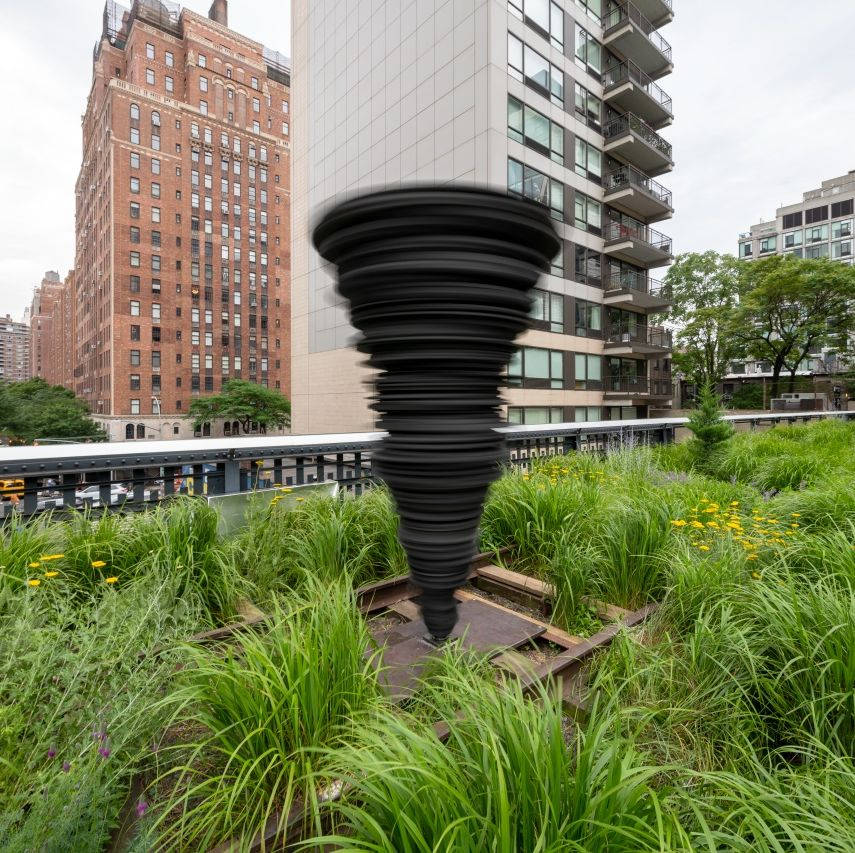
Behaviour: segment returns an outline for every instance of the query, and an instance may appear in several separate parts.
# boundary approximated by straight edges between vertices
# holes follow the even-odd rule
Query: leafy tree
[[[730,329],[731,320],[738,303],[740,282],[739,263],[735,257],[709,251],[702,253],[687,253],[679,255],[667,274],[664,282],[672,289],[672,305],[670,317],[677,325],[673,358],[674,365],[683,372],[689,381],[698,386],[721,381],[731,360],[739,356],[739,349]]]
[[[717,450],[723,443],[730,439],[734,433],[733,425],[722,418],[719,400],[710,383],[706,383],[700,389],[697,408],[694,409],[688,420],[687,427],[694,435],[693,448],[697,460],[701,468],[710,469]]]
[[[5,433],[15,442],[29,444],[40,439],[53,438],[77,438],[103,441],[106,437],[105,433],[90,417],[86,403],[75,397],[73,392],[61,386],[52,386],[39,377],[16,383],[0,383],[0,432]]]
[[[266,432],[268,427],[283,427],[290,424],[291,402],[278,391],[245,380],[231,379],[226,381],[220,394],[196,398],[191,402],[187,417],[192,419],[195,430],[201,428],[202,424],[218,419],[234,420],[238,421],[244,432],[249,432],[251,423],[257,423],[262,432]]]
[[[778,395],[781,375],[786,371],[790,376],[790,387],[794,387],[797,367],[811,353],[827,348],[841,352],[847,350],[849,334],[855,325],[855,268],[825,259],[799,259],[792,256],[775,256],[765,259],[740,263],[742,296],[738,309],[734,312],[730,327],[733,338],[749,357],[766,360],[772,364],[772,398]]]

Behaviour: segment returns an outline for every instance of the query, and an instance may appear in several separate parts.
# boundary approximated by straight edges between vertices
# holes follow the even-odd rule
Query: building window
[[[251,76],[251,87],[254,89],[258,90],[259,88],[259,81],[257,77],[253,76],[252,78]]]
[[[834,240],[852,236],[852,225],[853,221],[850,219],[831,223],[831,239]]]
[[[200,53],[198,56],[197,61],[198,66],[203,68],[207,67],[206,59],[205,55]]]
[[[282,100],[282,112],[288,115],[289,111],[289,102],[286,100]]]
[[[523,142],[541,153],[549,156],[558,163],[564,164],[564,132],[561,126],[535,110],[509,95],[508,100],[508,136],[517,141]],[[266,180],[265,173],[262,180]]]
[[[140,401],[137,397],[133,399],[130,399],[130,413],[136,415],[140,414]],[[143,436],[144,438],[144,431]]]
[[[152,174],[160,174],[161,168],[161,160],[152,157],[150,162],[151,166],[151,170]]]
[[[598,355],[591,355],[577,352],[574,356],[574,381],[576,390],[600,390],[602,386],[602,357]]]
[[[140,169],[140,156],[138,152],[130,152],[130,167],[133,169]]]
[[[138,121],[140,117],[140,110],[139,105],[135,103],[130,103],[130,119],[133,121]]]
[[[157,369],[161,368],[161,355],[160,351],[154,350],[151,354],[151,364],[152,368]]]
[[[146,54],[146,58],[153,60],[155,57],[155,46],[150,43],[146,43],[146,49],[145,47]]]
[[[574,53],[577,66],[592,71],[599,80],[602,70],[602,60],[603,50],[599,42],[577,23],[575,27],[575,48]]]
[[[139,300],[130,300],[130,316],[140,316],[140,304]]]
[[[516,387],[551,388],[561,389],[564,383],[563,364],[563,353],[559,351],[530,347],[520,347],[511,357],[508,368],[508,385]]]
[[[753,248],[751,242],[740,243],[739,250],[739,254],[740,258],[750,258],[753,254]]]
[[[155,73],[153,69],[147,67],[145,74],[147,84],[151,85],[155,85]]]
[[[602,153],[594,146],[584,140],[580,136],[575,136],[575,172],[583,178],[587,178],[597,183],[601,183],[602,175]]]
[[[140,390],[141,385],[140,380],[140,374],[130,374],[130,390]]]
[[[130,130],[130,142],[133,144],[140,144],[140,133],[138,128],[132,127]]]
[[[258,113],[260,112],[260,99],[256,97],[252,97],[252,104],[253,112]]]
[[[204,115],[208,115],[208,104],[206,100],[200,100],[200,112]]]
[[[564,215],[564,185],[560,182],[543,174],[529,166],[512,159],[508,159],[508,189],[510,193],[531,199],[549,208],[553,217],[563,221]]]
[[[140,341],[140,325],[130,325],[130,341]]]
[[[555,293],[538,289],[534,289],[533,293],[532,308],[530,314],[536,328],[557,333],[563,333],[565,329],[564,324],[564,298],[562,294]]]
[[[824,221],[828,219],[828,205],[825,205],[817,207],[805,211],[805,225]]]
[[[853,214],[853,206],[855,206],[855,200],[849,199],[844,201],[832,203],[831,206],[831,217],[835,218],[843,216],[848,216]]]
[[[136,293],[140,292],[140,277],[137,275],[131,275],[129,281],[129,286],[130,292]]]
[[[783,228],[788,229],[802,226],[802,212],[800,211],[795,213],[787,214],[783,216]]]
[[[161,223],[161,209],[158,207],[151,207],[151,223]]]
[[[170,51],[165,51],[165,65],[168,67],[174,67],[174,54]]]
[[[160,184],[156,182],[151,182],[151,196],[154,198],[160,198],[161,190]]]
[[[827,241],[829,231],[828,224],[805,229],[804,239],[805,244],[809,244]],[[761,245],[761,251],[763,251],[762,244]],[[772,248],[774,249],[774,244]]]
[[[802,245],[802,240],[803,232],[800,230],[783,234],[783,247],[785,250],[794,248]]]
[[[151,270],[154,272],[159,272],[161,269],[161,255],[152,255],[151,260]]]
[[[602,411],[601,407],[595,406],[576,406],[574,410],[574,422],[597,422],[602,420]]]
[[[602,233],[602,228],[601,215],[602,209],[600,203],[578,191],[574,191],[574,215],[576,227],[598,235]]]
[[[602,337],[602,306],[598,304],[585,301],[580,299],[575,299],[575,335],[583,337]]]
[[[165,76],[165,88],[168,93],[174,93],[174,79],[170,76]]]
[[[804,257],[809,259],[824,258],[829,257],[829,243],[821,243],[814,245],[805,247],[804,252]]]
[[[139,203],[135,202],[130,202],[130,217],[134,219],[140,219],[140,207]]]
[[[130,251],[130,267],[140,267],[140,253],[137,251]]]
[[[132,226],[130,228],[130,242],[138,244],[140,241],[140,230],[138,227]]]
[[[130,423],[126,425],[125,432],[125,436],[126,440],[134,440],[134,424]]]
[[[833,259],[848,258],[852,256],[852,239],[847,239],[845,240],[837,241],[831,243],[831,256]]]
[[[140,359],[140,350],[135,349],[131,349],[129,353],[130,357],[130,366],[139,366],[141,362]]]
[[[138,177],[132,176],[130,179],[130,192],[136,194],[140,193],[140,181]]]
[[[551,64],[547,59],[514,36],[509,33],[508,38],[509,73],[517,79],[522,80],[527,84],[558,105],[564,105],[564,79],[562,70]]]
[[[160,320],[161,316],[161,305],[158,303],[152,303],[151,310],[151,315],[153,320]]]

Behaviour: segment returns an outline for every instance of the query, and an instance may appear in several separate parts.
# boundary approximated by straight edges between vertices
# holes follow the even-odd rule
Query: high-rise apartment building
[[[31,354],[31,337],[29,323],[16,321],[8,314],[4,317],[0,317],[0,381],[9,382],[15,382],[24,381],[31,378],[30,364]]]
[[[642,417],[671,398],[670,334],[648,322],[648,315],[668,308],[667,294],[650,273],[672,259],[671,240],[650,225],[672,215],[671,192],[654,179],[673,168],[672,147],[659,133],[672,119],[671,100],[655,81],[672,71],[671,48],[658,29],[672,19],[671,0],[362,0],[292,0],[293,87],[296,114],[293,138],[294,231],[292,313],[292,393],[295,433],[367,429],[374,425],[365,384],[371,377],[351,344],[354,333],[330,275],[309,243],[311,224],[320,207],[365,191],[414,182],[479,184],[531,198],[550,209],[564,245],[534,300],[534,327],[520,339],[520,350],[509,366],[506,396],[509,421],[527,423]]]
[[[853,220],[855,216],[855,169],[842,176],[823,181],[821,187],[804,193],[802,201],[795,204],[779,207],[773,220],[752,225],[749,231],[739,235],[739,258],[752,259],[775,254],[791,254],[801,258],[828,258],[849,264],[853,263]]]
[[[40,284],[34,288],[30,309],[31,347],[30,359],[32,376],[42,378],[51,384],[61,384],[61,371],[56,370],[63,357],[62,353],[57,353],[57,347],[63,347],[70,339],[70,329],[65,327],[64,314],[69,305],[65,292],[66,286],[61,279],[59,273],[51,270],[46,271]]]
[[[181,419],[194,395],[217,393],[226,379],[240,377],[289,393],[290,211],[290,73],[286,58],[228,28],[226,0],[214,0],[208,18],[160,0],[136,0],[128,10],[108,0],[93,63],[93,80],[83,121],[83,158],[76,189],[76,318],[74,388],[114,438],[171,437],[189,429]]]

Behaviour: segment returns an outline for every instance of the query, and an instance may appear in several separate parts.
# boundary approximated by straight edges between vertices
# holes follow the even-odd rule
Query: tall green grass
[[[239,647],[191,649],[181,685],[170,699],[200,733],[194,744],[180,746],[181,753],[189,752],[188,760],[170,774],[179,778],[155,828],[161,832],[159,844],[178,849],[204,849],[233,836],[248,842],[275,813],[286,815],[305,794],[315,761],[314,749],[354,733],[352,718],[377,704],[379,693],[370,656],[367,630],[358,612],[349,582],[327,584],[307,577],[300,595],[284,600],[276,609],[265,633],[244,635]]]

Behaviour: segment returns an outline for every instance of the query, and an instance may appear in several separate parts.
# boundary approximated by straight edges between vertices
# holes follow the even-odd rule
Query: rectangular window
[[[130,341],[138,341],[141,339],[140,334],[140,325],[130,325]]]
[[[167,93],[174,93],[174,81],[173,77],[167,75],[165,78],[165,86]]]
[[[530,347],[521,347],[511,357],[508,368],[508,385],[517,387],[562,388],[564,384],[563,365],[563,353],[559,351]]]
[[[140,316],[140,302],[137,300],[130,300],[130,316]]]
[[[140,361],[140,350],[134,349],[129,350],[130,360],[130,366],[139,366],[141,362]]]
[[[161,366],[161,351],[154,350],[151,354],[151,364],[152,368],[159,369]]]
[[[805,229],[804,238],[805,244],[809,244],[827,241],[828,239],[829,229],[827,224]]]
[[[790,232],[783,235],[783,248],[786,250],[802,245],[802,240],[803,232],[799,229],[798,231]]]
[[[834,240],[852,236],[852,227],[853,221],[850,219],[831,223],[831,239]]]
[[[600,390],[602,387],[602,357],[598,355],[593,355],[581,353],[576,353],[574,357],[575,381],[575,386],[576,390]]]
[[[828,219],[828,208],[827,204],[822,206],[816,207],[805,211],[805,224],[810,224],[824,221]]]
[[[161,269],[161,255],[152,255],[151,262],[151,270],[154,272],[159,272]]]
[[[777,245],[777,235],[760,239],[759,253],[761,254],[776,251]]]
[[[835,218],[843,216],[848,216],[853,214],[853,205],[855,202],[852,198],[844,201],[832,203],[831,206],[831,217]]]
[[[151,315],[153,320],[160,320],[161,316],[161,307],[159,303],[152,303],[152,313]]]
[[[508,413],[507,422],[512,425],[518,424],[523,425],[534,425],[557,424],[562,423],[564,419],[564,408],[560,407],[508,407]]]
[[[165,51],[165,63],[167,67],[174,67],[174,54],[170,51]]]
[[[151,182],[151,196],[154,198],[160,198],[160,190],[161,192],[160,184],[156,182]]]
[[[509,192],[529,198],[549,208],[553,217],[563,221],[564,215],[564,185],[560,182],[543,174],[529,166],[514,160],[508,159],[508,186]]]
[[[136,399],[130,399],[130,413],[136,415],[140,414],[140,400],[135,398]]]
[[[140,228],[132,226],[130,228],[130,243],[140,243]]]
[[[564,333],[564,298],[562,294],[554,293],[547,291],[535,289],[533,293],[532,309],[530,315],[535,323],[535,327],[557,333]]]
[[[130,152],[130,165],[132,169],[139,169],[140,165],[140,156],[138,152]]]
[[[747,258],[753,256],[753,248],[751,242],[740,243],[739,250],[739,254],[740,258]]]
[[[130,390],[140,390],[140,374],[130,374],[130,385],[129,383]]]
[[[161,219],[161,209],[158,207],[151,207],[151,221],[154,223],[160,223]]]
[[[580,299],[575,299],[575,335],[583,337],[601,337],[602,333],[602,306],[598,304],[585,301]]]
[[[136,194],[140,193],[140,181],[138,177],[131,176],[130,179],[130,192]]]
[[[852,256],[852,239],[847,239],[834,242],[831,245],[831,256],[833,259],[848,258]]]
[[[601,218],[601,204],[577,190],[574,193],[574,198],[575,210],[574,214],[576,227],[598,235],[601,234],[602,227]]]
[[[146,79],[147,84],[151,85],[155,85],[155,73],[153,69],[147,68],[145,73]]]
[[[140,277],[137,275],[131,275],[129,281],[129,286],[130,292],[135,293],[140,293]]]
[[[161,161],[156,158],[151,158],[150,165],[151,163],[151,170],[152,174],[160,174],[161,170]]]
[[[802,226],[802,212],[800,211],[795,213],[787,214],[783,216],[783,228],[788,229]]]
[[[135,202],[130,202],[130,217],[134,219],[140,219],[140,207],[139,203]]]
[[[155,56],[155,46],[150,43],[146,43],[146,58],[154,60]]]
[[[809,259],[824,258],[829,257],[829,243],[820,243],[815,245],[805,247],[804,252],[804,257]]]
[[[575,136],[575,171],[580,176],[594,181],[599,184],[602,179],[602,154],[597,148],[578,136]]]
[[[577,23],[575,27],[575,54],[576,64],[581,68],[592,71],[598,79],[602,71],[602,59],[603,49],[599,42]]]
[[[208,104],[206,100],[200,100],[200,106],[199,104],[200,112],[204,115],[208,115]]]
[[[140,267],[140,253],[137,251],[130,251],[130,267]]]

